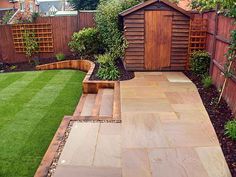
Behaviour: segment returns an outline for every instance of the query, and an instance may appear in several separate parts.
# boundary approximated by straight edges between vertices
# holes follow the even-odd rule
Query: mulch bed
[[[116,66],[117,66],[120,73],[120,77],[117,79],[120,81],[125,80],[129,80],[133,78],[134,78],[134,73],[126,70],[121,59],[118,59],[116,62]],[[91,74],[90,80],[100,80],[96,75],[97,71],[98,73],[99,64],[97,62],[93,62],[95,63],[95,68],[92,75]]]
[[[224,130],[224,126],[227,121],[233,119],[233,115],[232,112],[224,99],[223,101],[223,98],[219,104],[217,104],[219,96],[219,92],[218,92],[216,87],[212,85],[209,89],[204,88],[202,83],[201,82],[201,77],[194,74],[190,72],[185,72],[185,73],[189,79],[191,79],[198,89],[199,92],[205,107],[208,113],[215,130],[219,140],[221,146],[225,157],[233,177],[236,177],[236,141],[234,141],[226,136],[225,137]]]
[[[27,71],[33,71],[35,70],[35,66],[34,65],[27,62],[23,62],[25,63],[9,64],[5,64],[7,63],[1,64],[0,62],[0,72],[8,72]],[[121,59],[118,59],[116,62],[116,66],[117,66],[120,73],[120,77],[117,79],[120,81],[125,80],[129,80],[133,78],[134,78],[134,73],[126,70]],[[90,80],[100,80],[97,76],[96,74],[98,70],[99,66],[99,65],[95,60],[94,58],[89,58],[89,60],[93,61],[95,64],[95,68],[93,73],[90,78]],[[40,65],[45,64],[56,62],[57,62],[56,58],[40,58],[39,57],[38,62]],[[77,57],[72,56],[68,56],[67,55],[66,60],[74,59]]]

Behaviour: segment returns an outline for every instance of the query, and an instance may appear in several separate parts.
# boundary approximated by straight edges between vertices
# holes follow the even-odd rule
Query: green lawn
[[[83,72],[68,70],[57,70],[53,71],[24,72],[4,74],[0,74],[0,177],[29,177],[33,176],[57,129],[64,115],[72,115],[81,95],[82,89],[82,81],[85,75]]]

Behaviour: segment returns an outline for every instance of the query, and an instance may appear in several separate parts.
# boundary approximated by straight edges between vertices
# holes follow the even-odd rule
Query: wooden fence
[[[208,11],[210,12],[203,13],[202,16],[204,19],[208,19],[207,43],[207,51],[211,54],[212,58],[211,67],[211,73],[213,80],[214,83],[218,89],[221,89],[225,78],[223,74],[224,66],[226,59],[225,54],[227,53],[228,47],[230,43],[230,34],[231,30],[236,29],[236,25],[234,23],[233,25],[234,19],[226,17],[225,16],[216,14],[216,12],[212,11]],[[227,82],[224,92],[223,96],[231,108],[235,115],[236,113],[236,75],[234,74]],[[234,64],[233,68],[236,69],[236,65]]]
[[[86,27],[94,27],[95,25],[94,16],[95,12],[93,11],[82,11],[76,16],[71,16],[49,17],[39,17],[36,22],[37,23],[48,23],[52,24],[53,34],[54,52],[48,53],[40,53],[38,54],[40,58],[48,58],[53,57],[58,53],[62,52],[66,55],[71,55],[70,48],[69,50],[68,43],[71,39],[71,37],[73,33],[82,29]],[[18,53],[16,53],[13,42],[12,33],[12,25],[1,25],[0,28],[0,61],[2,61],[8,63],[18,63],[27,61],[27,59],[24,54]]]

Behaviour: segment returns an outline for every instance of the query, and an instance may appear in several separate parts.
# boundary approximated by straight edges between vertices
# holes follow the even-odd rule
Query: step
[[[103,92],[101,100],[101,104],[100,109],[99,116],[111,116],[112,118],[113,113],[113,109],[114,93],[114,89],[103,89]]]
[[[91,116],[92,114],[93,107],[94,107],[97,94],[87,94],[85,99],[81,113],[81,116]]]

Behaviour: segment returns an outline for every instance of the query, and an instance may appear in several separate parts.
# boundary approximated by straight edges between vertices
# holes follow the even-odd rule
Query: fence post
[[[208,74],[212,75],[213,73],[213,68],[215,57],[216,47],[216,43],[218,32],[218,21],[219,23],[218,17],[218,13],[217,13],[219,8],[219,4],[218,4],[215,11],[215,23],[214,28],[213,39],[212,54],[210,66],[210,71],[209,71],[210,73]]]

